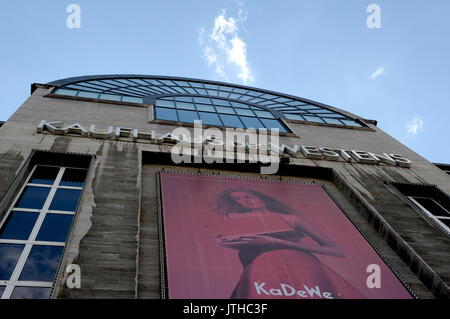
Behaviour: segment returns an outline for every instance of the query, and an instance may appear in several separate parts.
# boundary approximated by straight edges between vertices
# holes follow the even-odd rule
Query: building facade
[[[450,294],[450,178],[448,174],[378,128],[376,122],[321,103],[277,92],[219,82],[176,77],[131,75],[99,75],[64,79],[45,84],[32,84],[30,97],[0,128],[0,294],[2,298],[399,298],[448,298]]]

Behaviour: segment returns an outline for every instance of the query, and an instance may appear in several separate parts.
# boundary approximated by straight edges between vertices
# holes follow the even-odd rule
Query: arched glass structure
[[[195,120],[202,120],[203,124],[234,127],[278,129],[282,132],[290,132],[281,120],[286,119],[312,123],[330,124],[347,127],[359,127],[366,126],[363,122],[342,113],[326,105],[301,98],[265,90],[219,82],[173,77],[134,75],[106,75],[104,76],[88,76],[61,80],[49,83],[56,86],[52,94],[120,102],[150,104],[155,106],[155,119],[191,123]]]

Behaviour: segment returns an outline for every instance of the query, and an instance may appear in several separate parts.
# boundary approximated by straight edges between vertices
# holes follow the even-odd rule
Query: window
[[[222,126],[240,128],[253,128],[258,129],[263,128],[268,130],[277,129],[281,132],[288,132],[287,128],[269,111],[252,105],[243,103],[216,98],[194,97],[186,96],[163,97],[155,100],[155,119],[194,123],[195,120],[202,120],[202,123],[207,125]]]
[[[437,222],[439,223],[449,231],[450,231],[450,211],[445,208],[433,199],[427,197],[409,196],[409,199],[415,203],[418,206],[427,214]]]
[[[144,103],[144,97],[153,96],[157,99],[156,106],[174,108],[176,102],[186,102],[183,107],[193,109],[193,105],[204,105],[201,107],[197,106],[198,111],[215,112],[206,110],[206,105],[214,105],[217,110],[221,107],[230,107],[244,109],[250,109],[255,112],[260,111],[255,115],[259,118],[277,118],[271,110],[278,111],[278,117],[312,123],[333,124],[331,125],[360,127],[367,126],[360,122],[318,103],[294,97],[282,96],[282,94],[270,94],[263,90],[248,89],[228,84],[218,83],[214,84],[207,81],[172,78],[171,80],[148,76],[107,78],[99,76],[76,81],[57,81],[53,83],[59,85],[52,94],[117,101],[136,103]],[[156,95],[174,94],[176,98],[161,98]],[[242,116],[255,116],[240,110]],[[269,111],[257,107],[269,107]],[[281,123],[282,131],[288,131]],[[176,96],[188,94],[192,96]],[[184,105],[180,103],[178,107]]]
[[[0,298],[5,299],[20,299],[24,298],[43,299],[49,298],[74,218],[86,177],[87,169],[36,165],[32,171],[27,181],[7,214],[0,224]]]
[[[390,183],[390,185],[394,186],[396,191],[411,204],[412,207],[434,226],[442,232],[448,237],[450,237],[450,197],[434,185],[418,184]]]

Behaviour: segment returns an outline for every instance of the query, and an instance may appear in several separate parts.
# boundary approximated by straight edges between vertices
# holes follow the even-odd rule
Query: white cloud
[[[407,136],[410,137],[415,137],[419,132],[423,130],[423,120],[416,116],[407,124]]]
[[[248,60],[247,53],[247,46],[245,42],[239,35],[239,26],[247,19],[246,12],[239,10],[238,17],[226,17],[226,12],[223,8],[218,16],[214,18],[214,28],[207,34],[204,28],[201,28],[199,34],[199,44],[202,49],[204,57],[209,67],[214,69],[214,71],[219,78],[228,81],[231,74],[240,79],[244,84],[252,83],[254,79]]]
[[[373,80],[374,80],[379,76],[385,74],[386,74],[386,72],[384,66],[380,67],[378,67],[372,74],[370,78]]]

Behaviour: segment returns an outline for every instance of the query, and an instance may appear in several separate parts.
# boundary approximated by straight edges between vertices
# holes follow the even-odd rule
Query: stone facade
[[[157,154],[169,154],[170,146],[138,141],[125,137],[116,140],[91,138],[74,135],[61,136],[47,132],[38,133],[36,129],[41,120],[61,121],[68,125],[78,122],[86,128],[95,123],[97,130],[106,130],[109,126],[133,128],[148,132],[154,129],[159,135],[169,132],[177,126],[151,121],[152,108],[144,105],[125,105],[47,96],[53,87],[38,84],[33,93],[0,129],[0,200],[8,193],[17,191],[14,181],[27,164],[27,160],[35,149],[57,153],[89,154],[93,157],[82,197],[53,292],[52,298],[162,298],[161,286],[162,261],[160,257],[161,239],[159,233],[157,173],[166,169],[204,173],[215,172],[232,176],[251,176],[259,178],[260,174],[235,166],[219,166],[203,164],[196,168],[176,164],[160,159]],[[265,177],[285,180],[306,181],[314,180],[325,185],[336,200],[346,211],[354,222],[419,298],[448,298],[450,294],[450,239],[440,232],[422,217],[389,187],[388,182],[414,183],[435,185],[445,193],[450,195],[450,176],[372,124],[366,129],[353,129],[330,126],[304,124],[291,121],[288,125],[294,133],[280,137],[280,143],[331,147],[336,146],[347,149],[366,150],[379,154],[386,153],[400,154],[413,162],[410,168],[339,161],[315,160],[299,157],[290,157],[290,163],[283,166],[283,174]],[[63,270],[66,266],[74,263],[80,266],[82,273],[82,289],[70,289],[65,286],[66,275]],[[307,168],[325,170],[328,175],[306,176],[302,173]],[[6,205],[0,205],[3,218]]]

